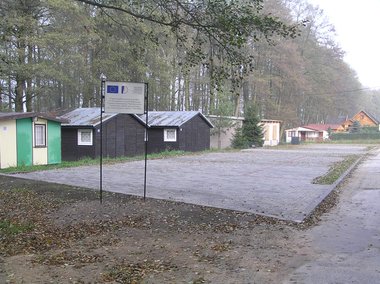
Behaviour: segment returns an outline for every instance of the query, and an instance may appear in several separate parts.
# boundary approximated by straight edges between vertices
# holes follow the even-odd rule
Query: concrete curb
[[[310,212],[304,216],[305,217],[300,220],[292,220],[297,223],[301,223],[306,219],[311,216],[318,207],[332,192],[336,190],[341,183],[345,180],[351,172],[353,172],[357,165],[365,159],[372,152],[370,151],[361,156],[332,184],[330,189],[326,191],[323,195],[321,195],[318,201],[313,205],[308,206],[307,209]]]

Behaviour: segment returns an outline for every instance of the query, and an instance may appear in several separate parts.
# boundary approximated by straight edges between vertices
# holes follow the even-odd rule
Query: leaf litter
[[[141,198],[104,192],[104,202],[100,205],[97,192],[61,185],[30,181],[0,176],[0,221],[7,220],[15,224],[31,224],[29,229],[16,234],[0,234],[0,280],[2,271],[8,282],[45,283],[178,283],[213,283],[249,279],[254,280],[267,278],[275,282],[275,274],[268,276],[268,270],[274,271],[286,266],[287,261],[300,249],[294,241],[298,235],[299,230],[313,225],[326,209],[321,208],[303,224],[294,224],[259,215],[161,200],[148,199],[144,202]],[[326,207],[330,209],[337,200],[333,197]],[[1,268],[3,263],[7,263],[7,271]],[[20,265],[20,259],[24,261],[24,265]],[[68,282],[60,279],[73,279]]]

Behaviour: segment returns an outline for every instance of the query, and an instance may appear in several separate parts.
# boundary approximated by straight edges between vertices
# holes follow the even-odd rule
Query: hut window
[[[164,129],[164,141],[167,142],[176,142],[177,140],[176,133],[176,129]]]
[[[296,137],[296,131],[289,131],[288,133],[288,137]]]
[[[93,133],[92,129],[78,129],[78,145],[89,145],[89,146],[93,145]]]
[[[35,147],[45,147],[46,145],[46,125],[42,124],[35,124],[34,127],[34,133],[35,143]]]

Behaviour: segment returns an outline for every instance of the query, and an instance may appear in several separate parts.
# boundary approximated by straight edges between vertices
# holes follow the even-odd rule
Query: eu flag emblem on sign
[[[109,93],[118,94],[119,92],[119,86],[117,85],[108,85],[107,88],[107,93]]]

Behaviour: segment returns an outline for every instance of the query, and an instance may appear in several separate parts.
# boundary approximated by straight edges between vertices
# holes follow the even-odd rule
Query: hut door
[[[303,131],[301,133],[301,141],[305,141],[306,139],[306,133],[307,132]]]
[[[33,164],[33,150],[32,119],[30,118],[26,118],[22,119],[16,119],[17,145],[17,165],[20,166],[24,165],[25,166],[29,166]]]

